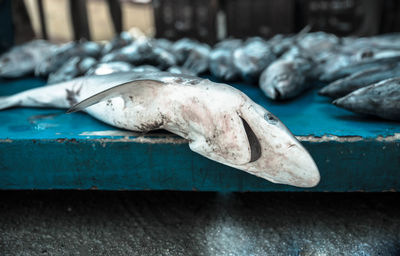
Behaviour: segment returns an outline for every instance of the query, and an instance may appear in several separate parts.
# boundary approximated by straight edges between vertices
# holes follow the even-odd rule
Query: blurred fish
[[[100,55],[102,49],[101,45],[95,42],[86,41],[84,42],[71,42],[63,45],[58,48],[53,54],[49,56],[43,61],[35,68],[35,76],[46,76],[57,71],[64,63],[72,57],[78,56],[79,57],[89,57],[98,58]]]
[[[312,84],[310,81],[310,75],[313,65],[309,60],[302,58],[296,58],[292,59],[280,59],[274,62],[267,68],[262,73],[259,80],[259,86],[266,96],[274,100],[281,100],[293,98],[297,96],[304,91],[310,88]]]
[[[395,77],[400,77],[400,64],[393,66],[385,66],[385,65],[352,74],[352,75],[339,79],[333,82],[322,88],[319,92],[320,95],[327,96],[333,98],[337,98],[342,97],[356,90],[380,81]]]
[[[158,68],[150,65],[140,65],[142,66],[137,66],[132,68],[130,71],[137,72],[152,72],[161,71]]]
[[[310,31],[311,27],[311,26],[307,25],[298,33],[294,35],[288,35],[278,34],[268,40],[269,45],[270,44],[272,51],[277,58],[278,58],[283,55],[286,51],[290,50],[293,46],[297,45],[297,42],[305,35]]]
[[[148,39],[141,40],[137,40],[130,44],[126,46],[109,53],[103,56],[99,61],[104,63],[111,62],[120,61],[129,63],[133,65],[140,65],[144,63],[146,58],[150,55],[152,51],[152,47]]]
[[[180,66],[172,66],[166,70],[168,71],[166,72],[169,72],[173,74],[182,74],[195,76],[197,75],[193,72],[192,71]]]
[[[225,81],[232,81],[238,78],[239,74],[239,70],[235,66],[233,60],[233,51],[241,45],[242,41],[238,39],[229,39],[220,42],[215,45],[214,49],[210,52],[209,59],[209,69],[212,75],[216,77]]]
[[[177,65],[181,65],[186,69],[190,70],[192,73],[199,74],[203,73],[208,70],[208,60],[211,49],[209,45],[193,40],[186,38],[177,41],[173,44],[172,49],[177,61]]]
[[[337,106],[357,113],[377,116],[386,119],[400,121],[400,77],[385,80],[359,89],[341,98],[334,100],[333,104]]]
[[[367,59],[363,61],[350,65],[341,68],[335,71],[329,73],[325,73],[321,75],[320,80],[329,82],[334,81],[339,79],[359,72],[377,68],[384,66],[391,65],[395,65],[400,62],[400,56],[393,56],[395,57],[391,57],[379,59]]]
[[[144,39],[137,40],[129,45],[117,50],[103,56],[100,61],[105,63],[110,62],[120,61],[127,62],[135,66],[148,64],[153,65],[160,69],[165,69],[171,66],[176,64],[175,56],[171,53],[164,49],[160,47],[155,46],[148,38],[142,38]]]
[[[101,52],[101,55],[104,55],[109,53],[117,49],[119,49],[123,47],[132,43],[133,42],[133,38],[129,33],[124,31],[125,32],[122,32],[106,44],[104,46]]]
[[[42,62],[56,51],[57,47],[56,45],[44,40],[34,40],[12,48],[7,52],[0,56],[0,77],[7,78],[16,78],[21,77],[27,75],[33,74],[35,67]]]
[[[157,67],[158,69],[163,70],[167,69],[169,67],[176,65],[176,59],[174,55],[172,53],[165,49],[161,47],[155,46],[153,46],[151,53],[149,56],[147,56],[146,64],[149,64]]]
[[[182,66],[197,75],[205,72],[208,70],[208,66],[209,60],[208,62],[210,51],[211,53],[211,47],[206,44],[199,44],[194,48],[192,49]]]
[[[183,65],[192,50],[197,47],[200,43],[194,40],[188,38],[184,38],[177,41],[172,45],[172,49],[173,53],[176,57],[177,65]]]
[[[129,71],[133,69],[132,65],[128,63],[120,61],[114,61],[116,62],[99,63],[95,66],[90,69],[86,72],[86,75],[105,75],[113,73]]]
[[[55,72],[50,74],[47,82],[48,84],[52,84],[60,82],[67,81],[84,74],[97,63],[96,59],[95,59],[91,57],[82,57],[76,56],[71,58],[60,67],[60,69]]]
[[[152,41],[154,45],[170,52],[172,51],[173,44],[174,43],[170,41],[170,40],[162,38],[156,38],[158,39],[153,39],[153,41]]]
[[[235,50],[233,54],[235,67],[239,70],[241,77],[246,81],[253,82],[258,80],[259,76],[263,70],[271,64],[276,58],[270,47],[266,41],[260,38],[250,38],[241,46]]]

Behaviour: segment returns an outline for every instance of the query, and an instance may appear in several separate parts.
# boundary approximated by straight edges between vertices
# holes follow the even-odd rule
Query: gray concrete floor
[[[394,193],[371,194],[365,193],[336,194],[324,193],[233,193],[229,194],[188,192],[111,192],[89,191],[21,191],[17,192],[3,191],[0,194],[0,255],[361,255],[400,255],[400,194]]]

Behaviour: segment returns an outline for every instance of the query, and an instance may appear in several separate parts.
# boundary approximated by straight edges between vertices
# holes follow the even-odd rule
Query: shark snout
[[[253,174],[269,180],[276,183],[291,185],[301,187],[312,187],[317,185],[320,180],[320,175],[317,167],[313,159],[309,153],[278,118],[260,106],[255,103],[243,109],[242,110],[242,115],[255,135],[259,143],[261,150],[260,156],[256,161],[250,162],[242,166],[243,169]]]

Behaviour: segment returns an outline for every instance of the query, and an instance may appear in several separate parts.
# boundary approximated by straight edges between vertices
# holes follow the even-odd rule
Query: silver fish
[[[96,59],[95,59],[91,57],[80,57],[76,56],[71,58],[65,63],[60,67],[60,69],[55,72],[50,74],[47,82],[48,84],[52,84],[70,80],[76,77],[80,76],[84,74],[97,63]]]
[[[122,32],[111,40],[111,41],[104,45],[104,46],[101,52],[101,55],[104,55],[109,53],[117,49],[119,49],[123,47],[132,43],[133,41],[133,37],[128,32],[124,31],[125,32]]]
[[[158,68],[150,65],[140,65],[142,66],[137,66],[132,68],[131,71],[136,72],[154,72],[161,71]]]
[[[34,40],[12,48],[7,52],[0,56],[0,77],[7,78],[16,78],[21,77],[27,75],[33,74],[35,67],[42,62],[56,51],[57,46],[44,40]]]
[[[357,113],[377,116],[386,119],[400,121],[400,78],[398,77],[381,81],[381,82],[361,88],[341,98],[334,100],[333,104],[337,106]]]
[[[359,72],[372,69],[381,67],[385,65],[395,65],[400,62],[400,56],[393,56],[395,57],[391,57],[379,59],[367,59],[361,62],[350,65],[340,68],[340,69],[330,73],[325,73],[319,78],[323,81],[331,82],[339,79],[353,74]]]
[[[208,61],[209,55],[211,51],[211,47],[209,45],[190,39],[186,38],[176,41],[172,47],[172,50],[175,55],[177,60],[177,64],[180,65],[186,69],[197,75],[203,73],[208,70]]]
[[[191,51],[199,45],[199,42],[196,41],[188,38],[183,38],[173,43],[172,48],[172,50],[175,56],[176,56],[177,64],[179,65],[183,65],[184,61],[185,62],[189,55]]]
[[[271,48],[268,43],[264,40],[260,38],[250,38],[240,47],[235,50],[233,54],[235,67],[238,69],[243,80],[250,81],[250,82],[257,81],[261,72],[273,62],[276,58]]]
[[[140,65],[151,65],[155,66],[160,69],[165,69],[176,64],[176,60],[173,54],[162,48],[154,45],[152,43],[149,39],[145,39],[137,40],[129,45],[117,50],[103,56],[100,61],[105,63],[110,62],[120,61],[127,62],[135,66]]]
[[[124,62],[118,61],[114,61],[116,62],[99,63],[94,67],[93,67],[87,71],[86,75],[105,75],[113,73],[130,71],[134,68],[131,64]]]
[[[320,179],[318,169],[310,155],[278,118],[254,102],[239,90],[225,84],[219,84],[197,77],[173,74],[165,72],[127,72],[102,76],[86,76],[62,83],[33,89],[0,99],[0,109],[19,106],[24,107],[47,107],[70,108],[69,112],[83,110],[92,116],[110,125],[125,129],[142,132],[158,129],[165,129],[188,140],[190,149],[210,159],[255,175],[273,182],[302,187],[311,187],[317,185]]]
[[[146,57],[150,55],[152,51],[152,47],[148,39],[141,39],[143,40],[138,40],[126,46],[109,53],[103,56],[99,61],[105,63],[119,61],[126,62],[135,65],[140,65],[144,63]]]
[[[78,56],[81,57],[91,57],[95,58],[99,57],[102,48],[100,44],[93,42],[86,41],[84,42],[71,42],[63,45],[59,47],[55,53],[48,57],[38,65],[35,69],[35,76],[46,76],[57,71],[66,61],[72,57]]]
[[[381,81],[391,78],[400,76],[400,65],[392,66],[387,66],[383,65],[378,67],[363,71],[355,73],[351,75],[337,80],[333,82],[322,88],[318,93],[323,96],[327,96],[335,99],[342,97],[356,90]]]
[[[242,41],[238,39],[229,39],[219,43],[215,45],[214,49],[210,52],[209,59],[209,69],[211,74],[216,77],[225,81],[231,81],[236,80],[239,76],[239,70],[235,67],[233,59],[233,51],[242,44]]]
[[[196,76],[196,74],[190,70],[187,69],[183,67],[177,66],[173,66],[169,68],[168,67],[167,72],[169,72],[173,74],[180,74]]]
[[[301,58],[295,58],[293,59],[280,59],[274,62],[267,68],[262,73],[259,80],[259,86],[266,96],[274,100],[281,100],[293,98],[311,87],[312,83],[310,83],[310,75],[312,68],[312,63],[305,59]]]

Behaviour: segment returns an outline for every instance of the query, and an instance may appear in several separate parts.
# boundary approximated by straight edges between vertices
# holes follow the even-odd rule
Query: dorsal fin
[[[137,80],[124,83],[121,84],[103,91],[92,96],[76,104],[69,109],[68,109],[67,113],[71,113],[75,112],[80,111],[88,107],[98,103],[118,96],[132,89],[132,86],[160,86],[166,83],[156,80],[144,79],[142,80]],[[137,88],[138,90],[141,88]]]

